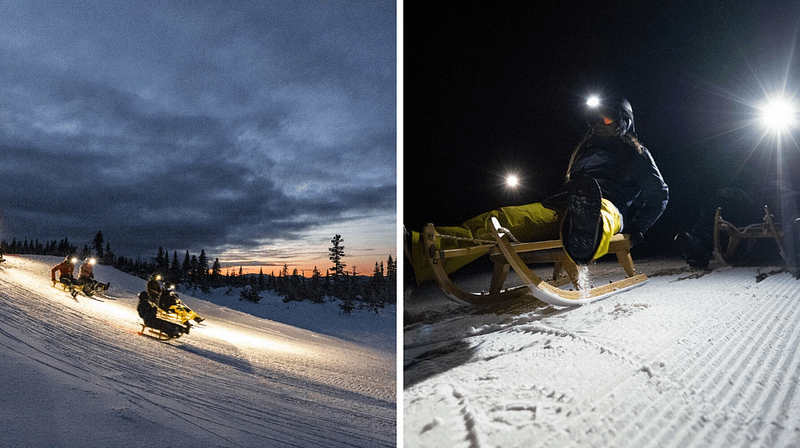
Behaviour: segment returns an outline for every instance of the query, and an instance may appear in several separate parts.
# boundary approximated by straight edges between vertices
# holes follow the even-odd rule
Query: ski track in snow
[[[76,300],[49,281],[49,264],[34,258],[10,257],[0,270],[0,356],[4,366],[0,377],[2,395],[0,439],[4,446],[301,446],[394,446],[396,439],[395,359],[351,343],[266,320],[249,317],[227,320],[219,315],[239,315],[223,309],[214,315],[206,314],[207,320],[179,339],[165,342],[138,335],[141,321],[136,312],[137,296],[145,282],[101,265],[95,271],[99,278],[113,281],[109,296],[94,299],[79,295]],[[210,312],[214,307],[191,298],[190,303]]]
[[[751,447],[786,447],[800,444],[800,306],[800,282],[788,273],[776,273],[757,283],[758,268],[720,267],[704,275],[687,275],[688,268],[653,277],[659,264],[643,265],[651,277],[646,285],[605,300],[570,309],[557,309],[544,304],[489,312],[476,312],[464,308],[446,311],[437,321],[410,325],[405,328],[404,442],[406,447]]]

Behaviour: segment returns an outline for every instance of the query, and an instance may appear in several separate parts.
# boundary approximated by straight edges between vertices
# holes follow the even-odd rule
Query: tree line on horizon
[[[215,288],[228,288],[227,294],[235,289],[240,289],[240,299],[259,303],[261,291],[271,291],[284,297],[284,302],[308,300],[317,303],[325,302],[327,298],[339,298],[342,312],[349,313],[354,309],[365,308],[376,312],[387,304],[396,304],[397,268],[393,258],[390,254],[385,264],[377,261],[371,275],[367,276],[357,273],[355,265],[350,272],[344,260],[346,256],[341,235],[335,235],[331,241],[329,256],[332,266],[323,273],[315,267],[310,278],[301,275],[296,268],[290,273],[287,264],[277,273],[263,274],[263,267],[258,274],[243,274],[240,266],[239,275],[229,270],[225,273],[217,257],[212,262],[203,248],[198,256],[186,251],[181,262],[176,250],[171,255],[160,246],[155,256],[150,260],[134,259],[122,256],[116,256],[99,230],[90,244],[86,244],[80,249],[66,238],[42,243],[37,239],[33,241],[12,239],[10,243],[5,240],[0,240],[0,253],[63,256],[75,256],[81,259],[94,257],[99,264],[112,266],[122,271],[146,280],[153,273],[161,274],[165,282],[207,292]]]

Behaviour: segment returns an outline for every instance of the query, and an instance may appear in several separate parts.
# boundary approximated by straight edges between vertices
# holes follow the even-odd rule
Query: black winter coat
[[[648,150],[642,146],[640,152],[633,143],[623,136],[605,137],[593,136],[582,143],[573,156],[569,172],[570,177],[585,173],[597,180],[604,198],[608,199],[616,206],[623,218],[623,232],[632,234],[638,232],[645,233],[660,216],[666,207],[669,197],[668,187]]]

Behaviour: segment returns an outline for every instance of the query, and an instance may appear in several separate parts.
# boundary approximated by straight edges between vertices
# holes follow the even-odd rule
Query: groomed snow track
[[[95,300],[79,295],[77,300],[49,284],[49,265],[43,260],[10,256],[0,269],[0,390],[2,394],[0,437],[4,446],[164,446],[209,447],[318,446],[341,447],[394,446],[396,438],[396,411],[393,381],[394,364],[370,351],[346,342],[269,321],[241,316],[239,321],[228,321],[209,315],[208,324],[179,339],[164,343],[138,335],[139,320],[135,310],[137,288],[125,289],[125,283],[144,286],[144,282],[100,265],[95,271],[99,278],[111,277],[113,296]]]
[[[405,330],[404,440],[407,447],[459,446],[468,447],[787,447],[800,445],[800,279],[771,269],[719,267],[712,271],[693,271],[682,267],[667,269],[657,263],[641,263],[651,277],[649,284],[601,302],[561,311],[540,302],[505,311],[455,310],[432,322],[414,324]],[[772,273],[757,282],[758,273]]]

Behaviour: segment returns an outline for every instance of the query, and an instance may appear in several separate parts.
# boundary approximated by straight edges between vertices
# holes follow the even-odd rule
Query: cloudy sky
[[[350,265],[370,273],[375,261],[396,255],[396,6],[394,2],[348,1],[53,1],[0,1],[0,176],[0,238],[59,240],[65,237],[82,247],[100,230],[117,255],[152,257],[160,246],[170,251],[199,253],[200,249],[229,264],[298,265],[307,260],[325,271],[331,237],[341,233]]]

